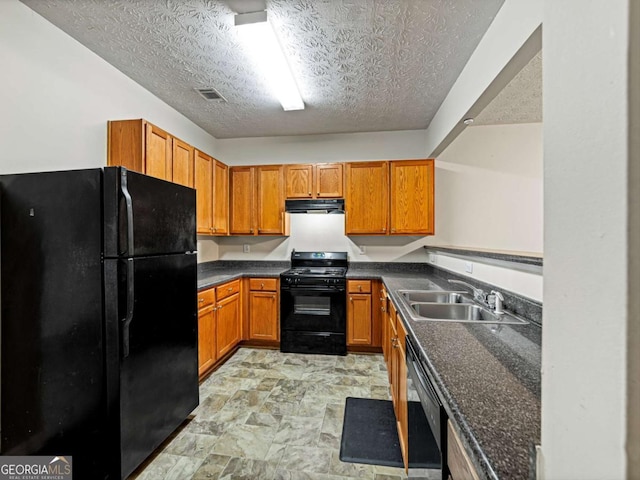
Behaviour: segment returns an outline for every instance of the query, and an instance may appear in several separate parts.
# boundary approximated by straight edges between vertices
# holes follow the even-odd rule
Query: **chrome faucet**
[[[448,281],[449,283],[458,284],[464,286],[468,288],[472,291],[474,299],[484,304],[487,304],[487,294],[481,289],[477,288],[466,282],[458,280],[450,279]]]
[[[494,309],[494,313],[500,314],[504,313],[503,305],[504,299],[503,295],[498,291],[492,290],[488,298],[489,306]]]

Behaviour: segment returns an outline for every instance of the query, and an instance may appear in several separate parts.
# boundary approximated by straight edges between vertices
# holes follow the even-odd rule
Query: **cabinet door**
[[[396,320],[397,314],[395,308],[391,302],[389,302],[388,326],[389,344],[389,352],[390,350],[388,368],[390,380],[392,401],[397,415],[397,403],[398,373],[397,369],[398,359],[396,351],[397,351],[397,339]]]
[[[309,164],[305,164],[303,165],[288,165],[285,167],[286,185],[286,198],[297,199],[313,197],[313,165]]]
[[[196,200],[197,222],[197,233],[208,234],[212,234],[212,192],[213,182],[212,178],[213,172],[213,159],[209,156],[197,150],[195,152],[195,178]]]
[[[194,150],[192,146],[178,139],[174,138],[172,140],[172,182],[192,188],[194,187]]]
[[[349,294],[347,314],[347,345],[371,345],[372,337],[372,324],[371,307],[372,303],[370,294]]]
[[[343,195],[343,165],[339,163],[334,163],[332,164],[319,164],[315,166],[316,171],[315,180],[315,193],[318,198],[341,198]]]
[[[240,340],[240,294],[235,294],[218,302],[216,314],[216,357],[219,359],[233,349]]]
[[[214,305],[199,310],[198,317],[198,371],[200,377],[211,368],[215,362],[215,314]]]
[[[257,291],[251,291],[249,297],[249,338],[252,340],[264,340],[275,341],[279,340],[278,309],[277,295],[276,292]]]
[[[284,198],[283,175],[283,165],[275,165],[273,166],[263,166],[257,167],[257,196],[258,210],[257,214],[258,218],[258,234],[269,234],[280,235],[284,234]]]
[[[390,166],[390,197],[391,201],[390,224],[390,234],[434,234],[434,169],[433,160],[419,160],[417,161],[391,161]]]
[[[230,179],[230,234],[250,235],[254,235],[254,167],[231,167],[229,171]]]
[[[388,324],[388,301],[385,288],[381,285],[379,290],[380,300],[380,319],[382,330],[382,336],[381,340],[384,360],[388,367],[388,361],[390,349],[390,342]]]
[[[347,235],[358,234],[387,234],[389,201],[388,184],[388,162],[359,162],[359,163],[346,163],[346,187],[345,203],[346,225],[345,230]]]
[[[221,162],[214,160],[213,173],[213,218],[212,223],[213,233],[217,235],[225,235],[229,233],[229,167]]]
[[[151,124],[146,123],[146,140],[145,144],[146,148],[145,174],[168,181],[172,181],[172,166],[171,168],[172,147],[171,136],[166,132]]]

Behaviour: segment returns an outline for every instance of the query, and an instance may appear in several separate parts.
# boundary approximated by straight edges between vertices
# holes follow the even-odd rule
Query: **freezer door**
[[[0,266],[0,336],[1,342],[0,455],[58,455],[62,452],[73,456],[74,472],[91,472],[92,478],[99,478],[100,449],[95,446],[103,437],[105,402],[103,347],[103,310],[101,249],[102,227],[101,169],[0,176],[1,217]]]
[[[121,167],[105,167],[104,172],[104,217],[105,221],[104,238],[105,257],[137,257],[164,254],[191,252],[196,250],[196,203],[195,190],[176,184],[127,170]]]
[[[175,430],[198,404],[197,339],[197,303],[196,254],[191,254],[174,255],[105,261],[105,276],[113,275],[115,262],[117,273],[117,315],[110,310],[107,323],[108,369],[111,373],[108,380],[110,404],[115,408],[109,413],[116,416],[119,437],[120,477],[125,478]],[[106,288],[107,304],[111,304],[108,297],[115,294],[111,288]],[[113,283],[107,278],[108,285]]]

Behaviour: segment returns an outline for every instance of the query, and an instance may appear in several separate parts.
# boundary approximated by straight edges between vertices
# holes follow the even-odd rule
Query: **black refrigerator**
[[[0,176],[0,455],[72,455],[74,479],[125,479],[188,417],[198,403],[197,341],[197,283],[195,190],[117,167]]]

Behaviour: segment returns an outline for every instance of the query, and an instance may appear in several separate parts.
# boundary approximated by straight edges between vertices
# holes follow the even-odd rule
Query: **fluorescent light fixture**
[[[305,109],[305,107],[289,65],[283,52],[275,32],[267,20],[267,11],[255,12],[235,15],[235,23],[239,33],[250,50],[255,62],[262,70],[272,89],[285,111]]]

